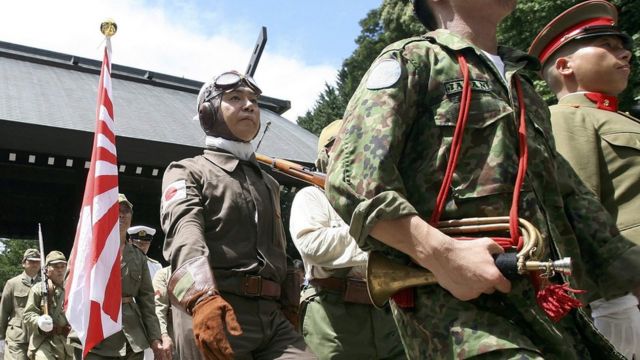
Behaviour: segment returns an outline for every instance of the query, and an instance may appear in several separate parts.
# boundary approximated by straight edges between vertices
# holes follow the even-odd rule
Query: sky
[[[112,39],[112,63],[200,81],[205,81],[226,70],[235,69],[244,73],[261,27],[267,26],[268,42],[254,77],[265,95],[291,101],[293,107],[282,116],[293,121],[310,110],[327,83],[333,85],[343,60],[351,54],[356,47],[355,40],[360,33],[359,21],[371,10],[380,6],[383,0],[326,0],[318,2],[303,0],[67,0],[60,1],[10,0],[0,4],[0,41],[4,41],[98,60],[102,58],[103,36],[99,30],[100,22],[112,17],[118,25],[118,32]],[[115,106],[117,106],[117,89],[114,88]]]

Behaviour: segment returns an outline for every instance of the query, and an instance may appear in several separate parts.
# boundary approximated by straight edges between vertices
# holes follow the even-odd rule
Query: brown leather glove
[[[233,308],[219,295],[214,295],[203,300],[196,305],[193,310],[193,331],[196,344],[206,360],[216,360],[233,359],[234,353],[225,334],[225,328],[232,336],[240,336],[243,332],[236,318]]]

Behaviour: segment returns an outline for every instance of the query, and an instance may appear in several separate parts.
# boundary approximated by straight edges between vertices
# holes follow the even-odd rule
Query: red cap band
[[[579,34],[583,29],[592,26],[613,26],[615,23],[615,19],[608,17],[601,17],[597,18],[592,18],[581,22],[569,28],[562,32],[551,41],[547,45],[541,52],[539,56],[540,63],[544,63],[550,55],[566,42],[565,40]]]

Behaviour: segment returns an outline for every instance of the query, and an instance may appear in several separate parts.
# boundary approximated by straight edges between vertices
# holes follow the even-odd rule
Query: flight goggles
[[[235,71],[229,71],[217,76],[211,84],[205,89],[204,100],[205,102],[210,100],[222,93],[239,87],[244,85],[254,91],[257,95],[261,95],[261,90],[250,75],[243,75]]]

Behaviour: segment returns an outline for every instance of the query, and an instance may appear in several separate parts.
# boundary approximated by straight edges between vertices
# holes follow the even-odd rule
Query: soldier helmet
[[[28,249],[24,252],[22,262],[29,260],[30,261],[41,261],[41,255],[39,250],[37,249]]]
[[[118,198],[119,205],[120,204],[124,204],[128,206],[131,210],[133,208],[133,204],[129,201],[128,200],[124,193],[119,193]]]
[[[543,66],[547,60],[562,47],[568,43],[576,40],[599,36],[612,35],[617,36],[621,38],[625,47],[630,50],[632,45],[632,39],[618,28],[618,12],[616,7],[607,1],[603,0],[590,0],[578,4],[565,11],[552,20],[548,25],[543,28],[533,41],[529,49],[529,54],[538,58]]]
[[[317,158],[315,163],[316,167],[319,171],[326,172],[327,167],[329,158],[328,154],[328,150],[333,144],[339,131],[342,127],[343,121],[341,118],[332,122],[328,126],[324,127],[320,134],[318,141],[317,152]]]
[[[67,263],[67,260],[63,253],[59,251],[54,250],[47,254],[45,261],[46,262],[46,266],[52,265],[58,263]]]
[[[250,75],[243,75],[234,70],[225,72],[204,83],[199,92],[197,99],[196,110],[198,114],[197,117],[204,132],[210,136],[216,136],[225,138],[235,141],[240,140],[234,137],[224,123],[221,119],[220,108],[222,94],[240,87],[247,87],[254,91],[257,95],[261,95],[261,90]]]

